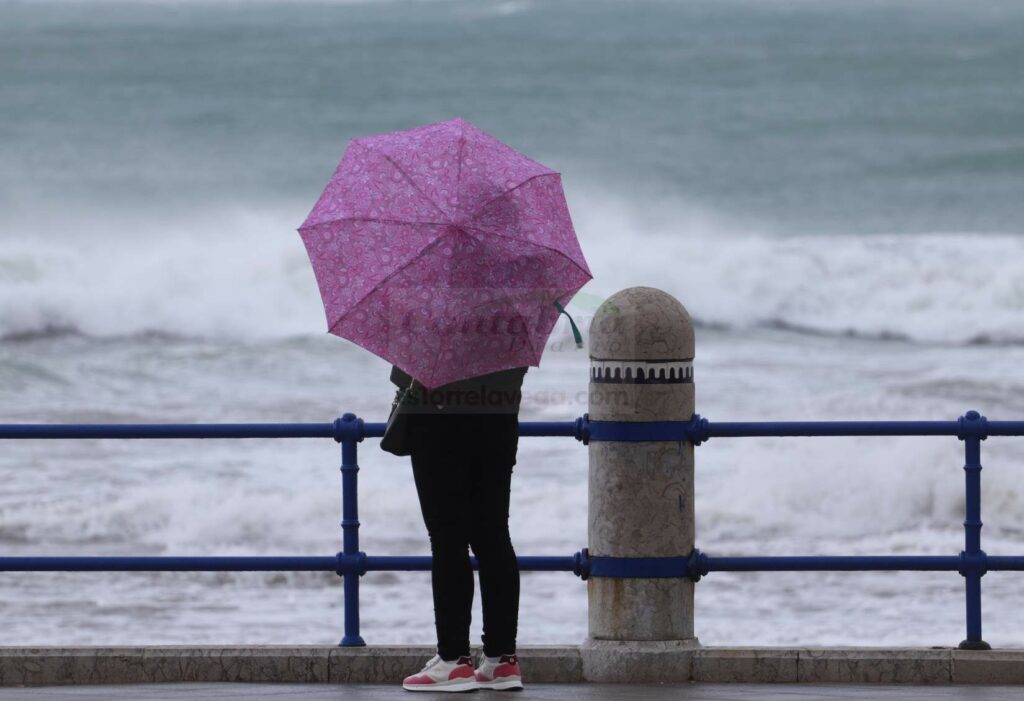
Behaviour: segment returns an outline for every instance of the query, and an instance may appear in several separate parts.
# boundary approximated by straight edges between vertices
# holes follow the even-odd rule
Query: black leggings
[[[438,654],[447,661],[469,654],[469,633],[475,585],[468,551],[469,547],[478,560],[482,605],[484,654],[491,657],[515,653],[520,585],[519,569],[508,529],[510,486],[518,437],[518,418],[514,415],[454,416],[418,416],[422,438],[412,452],[412,467],[424,521],[429,535],[433,560],[432,584]]]

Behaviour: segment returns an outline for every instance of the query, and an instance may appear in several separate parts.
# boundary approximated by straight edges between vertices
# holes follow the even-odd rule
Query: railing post
[[[341,526],[343,531],[343,554],[347,556],[359,554],[357,474],[359,469],[357,461],[357,442],[363,437],[352,431],[345,431],[344,435],[338,439],[341,444],[342,461],[341,465],[343,497]],[[347,572],[343,575],[344,587],[344,636],[340,642],[340,646],[365,646],[366,644],[360,633],[359,608],[359,573]],[[340,420],[344,424],[351,424],[360,420],[352,413],[345,413]]]
[[[591,369],[588,417],[592,429],[589,442],[588,547],[591,565],[588,587],[588,636],[581,647],[585,679],[604,682],[687,681],[694,648],[699,646],[693,630],[694,583],[686,571],[694,543],[693,444],[686,439],[686,427],[694,412],[693,358],[694,336],[692,320],[681,303],[666,293],[653,288],[635,287],[614,294],[597,310],[590,328]]]
[[[981,548],[981,508],[980,481],[981,475],[980,444],[986,437],[986,419],[974,410],[967,412],[960,420],[961,430],[958,437],[965,443],[965,518],[964,522],[965,536],[965,549],[961,556],[962,565],[960,572],[965,577],[967,638],[959,644],[959,649],[986,650],[992,648],[982,637],[981,578],[986,572],[986,555]]]

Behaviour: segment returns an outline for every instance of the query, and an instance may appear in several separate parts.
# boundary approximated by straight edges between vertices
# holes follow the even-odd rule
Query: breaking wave
[[[596,193],[582,193],[572,201],[577,231],[595,276],[570,305],[584,322],[606,296],[627,285],[656,285],[680,298],[700,325],[729,329],[772,328],[800,334],[833,335],[940,344],[1024,344],[1024,237],[1012,234],[938,233],[876,235],[751,232],[679,204],[663,206],[656,214]],[[36,229],[11,231],[0,246],[0,339],[19,340],[69,334],[105,337],[165,334],[170,336],[260,338],[323,333],[325,324],[316,282],[295,227],[305,211],[299,206],[260,211],[225,210],[178,221],[105,223],[46,236]]]

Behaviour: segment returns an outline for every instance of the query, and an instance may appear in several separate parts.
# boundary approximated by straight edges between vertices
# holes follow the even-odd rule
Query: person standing
[[[527,366],[485,374],[428,390],[394,365],[390,380],[401,389],[413,388],[406,401],[408,442],[414,479],[432,554],[432,590],[438,651],[422,670],[403,679],[403,688],[412,691],[465,691],[475,688],[522,689],[521,667],[516,652],[520,582],[519,568],[508,528],[511,479],[517,455],[521,387]],[[474,588],[469,549],[478,560],[483,620],[483,653],[476,668],[471,657],[469,635]]]
[[[519,664],[514,652],[518,610],[518,568],[507,530],[509,489],[517,445],[520,386],[527,367],[538,366],[560,313],[592,276],[574,229],[559,173],[507,145],[461,117],[403,130],[354,138],[310,213],[298,229],[317,280],[329,332],[369,350],[396,366],[391,378],[404,390],[415,377],[432,390],[423,392],[418,412],[393,411],[380,446],[397,455],[411,455],[416,485],[434,556],[432,580],[439,652],[421,673],[404,680],[406,689],[499,687],[521,687]],[[469,547],[479,560],[484,624],[485,659],[477,670],[469,658],[468,632],[473,593]],[[569,318],[576,347],[583,348],[582,336]]]

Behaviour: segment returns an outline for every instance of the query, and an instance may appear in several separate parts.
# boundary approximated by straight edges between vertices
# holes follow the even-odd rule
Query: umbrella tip
[[[468,120],[460,116],[457,116],[452,119],[448,121],[448,124],[459,127],[460,131],[464,133],[468,128],[474,126]]]

